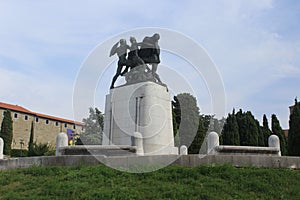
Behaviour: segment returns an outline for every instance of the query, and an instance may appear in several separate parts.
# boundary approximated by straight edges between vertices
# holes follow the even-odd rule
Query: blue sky
[[[226,98],[226,111],[230,112],[234,108],[252,111],[256,118],[261,120],[264,113],[269,117],[274,113],[278,116],[283,128],[288,128],[288,119],[289,113],[288,106],[292,105],[296,96],[300,96],[299,86],[300,80],[300,27],[299,23],[300,15],[300,2],[296,0],[254,0],[250,1],[236,0],[211,0],[179,1],[174,0],[156,1],[82,1],[57,1],[53,0],[35,1],[7,1],[1,0],[0,8],[0,101],[20,105],[35,111],[68,118],[73,118],[73,91],[77,76],[83,62],[94,48],[112,36],[128,30],[144,27],[157,27],[175,30],[193,39],[205,49],[217,67],[224,83]],[[103,109],[103,100],[98,96],[94,105]],[[109,88],[96,88],[106,94]],[[207,111],[201,105],[201,99],[198,99],[202,113]],[[114,69],[106,76],[113,76]],[[161,75],[163,80],[168,78]]]

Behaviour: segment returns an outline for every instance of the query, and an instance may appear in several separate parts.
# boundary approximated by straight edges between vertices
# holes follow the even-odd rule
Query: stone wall
[[[251,166],[255,167],[278,168],[300,169],[300,157],[272,156],[253,156],[249,155],[245,156],[239,155],[236,156],[232,155],[184,155],[180,156],[172,155],[140,156],[121,156],[109,157],[103,156],[75,155],[73,156],[59,156],[18,158],[0,159],[0,170],[23,168],[34,166],[69,166],[86,164],[84,165],[97,165],[105,163],[110,166],[116,168],[121,166],[126,167],[133,165],[134,166],[139,165],[143,166],[143,163],[153,163],[153,165],[157,165],[164,164],[171,160],[175,160],[171,165],[179,165],[189,167],[193,167],[205,164],[231,164],[237,167],[247,167]]]

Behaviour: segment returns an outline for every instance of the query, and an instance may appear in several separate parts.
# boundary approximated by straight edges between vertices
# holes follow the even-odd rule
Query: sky
[[[226,97],[225,115],[234,108],[251,111],[260,122],[262,117],[265,113],[270,121],[271,114],[276,114],[283,128],[288,128],[289,106],[293,105],[295,98],[300,96],[299,86],[300,82],[300,1],[294,0],[193,0],[182,1],[178,0],[150,1],[135,0],[125,1],[79,1],[53,0],[35,1],[31,0],[19,1],[11,1],[0,0],[0,101],[22,106],[33,111],[70,119],[74,119],[74,87],[83,65],[96,47],[111,38],[127,31],[149,27],[154,27],[176,31],[190,38],[205,50],[215,65],[222,80]],[[172,86],[171,93],[186,92],[175,79],[176,72],[179,78],[184,72],[176,70],[177,65],[189,65],[180,58],[165,53],[161,55],[162,67],[158,71],[162,80]],[[201,114],[212,114],[206,105],[210,98],[205,95],[201,96],[201,91],[209,96],[209,92],[205,87],[205,83],[196,82],[191,79],[192,89],[197,90],[196,95]],[[96,92],[94,105],[104,111],[105,96],[109,91],[110,78],[106,80],[99,79],[99,84],[95,88]],[[105,77],[113,77],[116,68],[113,63],[105,72]],[[79,116],[83,118],[88,116],[88,107],[86,113]],[[161,38],[161,43],[169,39]],[[189,79],[187,74],[184,79]],[[174,65],[174,73],[171,72]]]

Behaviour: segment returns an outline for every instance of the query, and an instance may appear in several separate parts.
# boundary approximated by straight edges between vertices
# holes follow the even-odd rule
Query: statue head
[[[120,41],[119,41],[121,45],[126,45],[126,40],[124,39],[120,39]]]
[[[132,43],[136,43],[136,41],[135,37],[130,37],[130,42]]]
[[[157,41],[160,39],[160,35],[157,33],[155,33],[152,37]]]

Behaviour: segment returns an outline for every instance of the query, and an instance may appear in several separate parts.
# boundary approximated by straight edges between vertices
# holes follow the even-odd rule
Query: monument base
[[[110,90],[110,94],[106,96],[104,127],[103,145],[124,145],[135,146],[134,141],[134,133],[137,132],[142,135],[143,147],[144,154],[147,155],[178,154],[178,148],[174,146],[171,101],[170,95],[166,87],[151,81],[146,81],[133,84],[121,86]]]

